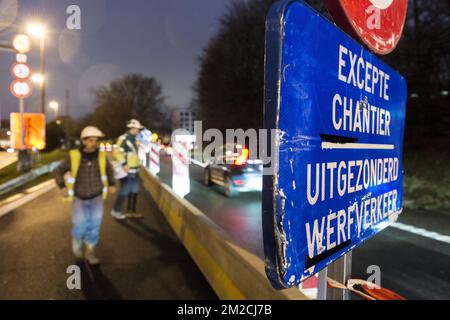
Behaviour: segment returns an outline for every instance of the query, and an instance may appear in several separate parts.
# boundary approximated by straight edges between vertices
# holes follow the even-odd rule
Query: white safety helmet
[[[142,129],[144,128],[139,121],[135,119],[132,119],[127,122],[127,128],[133,128]]]
[[[104,137],[104,134],[97,128],[93,126],[88,126],[84,128],[81,133],[80,138],[83,139],[91,137],[95,137],[100,138]]]

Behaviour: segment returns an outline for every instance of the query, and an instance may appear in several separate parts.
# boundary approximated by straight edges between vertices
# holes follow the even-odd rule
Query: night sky
[[[34,20],[44,21],[50,29],[46,42],[47,101],[56,100],[60,103],[60,114],[65,114],[65,90],[70,89],[70,114],[76,118],[93,111],[93,97],[90,90],[122,75],[135,72],[154,77],[162,83],[164,92],[170,105],[183,108],[187,107],[192,97],[192,86],[195,82],[198,65],[197,59],[210,38],[217,30],[220,18],[232,0],[67,0],[19,0],[17,16],[14,9],[16,0],[0,0],[0,43],[10,42],[20,27],[25,26],[27,21]],[[10,74],[10,67],[15,61],[15,54],[0,51],[0,107],[2,119],[7,119],[10,111],[18,111],[18,102],[9,91],[9,86],[13,78]],[[66,9],[71,3],[81,7],[81,30],[68,30],[66,26],[67,14]],[[38,112],[40,107],[39,90],[36,83],[33,87],[33,95],[26,100],[26,111]],[[39,72],[39,40],[33,40],[33,46],[28,58],[30,64],[34,71]],[[47,114],[51,119],[54,115],[48,109]]]

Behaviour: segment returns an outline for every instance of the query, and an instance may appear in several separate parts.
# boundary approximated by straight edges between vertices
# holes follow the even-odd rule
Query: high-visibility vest
[[[117,140],[116,145],[117,147],[113,154],[115,161],[122,164],[127,163],[129,169],[128,173],[136,173],[140,165],[138,151],[130,140],[127,139],[127,134],[122,134]],[[129,151],[125,153],[125,148],[121,145],[126,144]]]
[[[68,190],[68,200],[73,200],[74,194],[74,187],[79,167],[81,160],[81,152],[75,149],[70,151],[70,162],[71,168],[69,177],[66,180],[66,186]],[[98,158],[101,178],[103,185],[102,194],[102,198],[106,199],[108,191],[108,180],[106,170],[106,153],[103,151],[99,151]]]

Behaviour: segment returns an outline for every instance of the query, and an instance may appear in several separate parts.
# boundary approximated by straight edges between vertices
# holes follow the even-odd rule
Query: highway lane
[[[191,191],[185,198],[206,214],[212,220],[230,234],[237,244],[262,257],[264,254],[262,240],[261,209],[261,194],[257,192],[242,193],[238,197],[232,198],[227,198],[221,188],[215,185],[206,187],[203,183],[203,168],[192,164],[189,169],[191,178]],[[171,159],[167,157],[161,157],[161,171],[158,175],[162,180],[170,186],[172,185],[171,163]]]
[[[0,299],[66,299],[73,300],[86,299],[90,300],[121,299],[217,299],[216,295],[192,259],[146,191],[142,189],[138,199],[138,209],[142,211],[145,219],[118,221],[109,215],[115,196],[108,197],[105,206],[105,211],[97,253],[102,261],[101,266],[89,266],[84,263],[78,263],[81,273],[81,290],[71,290],[65,285],[69,275],[66,271],[68,266],[76,263],[71,251],[71,221],[70,204],[63,201],[59,191],[54,189],[49,192],[5,215],[0,218]]]
[[[424,228],[423,235],[391,227],[386,229],[359,247],[353,250],[352,273],[353,278],[367,279],[370,275],[366,273],[367,267],[371,265],[378,265],[381,270],[381,285],[398,293],[409,299],[450,299],[450,244],[443,241],[436,240],[431,233],[425,231],[433,231],[443,235],[450,235],[450,215],[445,213],[423,211],[405,210],[398,220],[403,224],[420,228]],[[263,241],[261,219],[261,193],[244,193],[235,198],[226,198],[219,186],[206,187],[203,183],[203,167],[191,164],[190,168],[191,182],[191,192],[185,197],[228,233],[236,243],[263,258]],[[167,157],[162,157],[160,178],[171,186],[171,160]]]

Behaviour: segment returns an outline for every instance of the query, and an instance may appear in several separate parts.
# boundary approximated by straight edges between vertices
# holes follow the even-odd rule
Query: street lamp
[[[34,73],[31,77],[31,80],[35,83],[39,85],[43,85],[42,84],[44,81],[44,76],[42,74],[38,73]]]
[[[41,113],[45,114],[45,83],[44,79],[45,73],[45,39],[46,29],[45,25],[38,23],[32,23],[27,26],[27,33],[32,36],[40,40],[40,73],[42,77],[40,84],[41,106]]]
[[[55,117],[57,121],[58,115],[59,103],[56,101],[52,101],[49,103],[49,107],[55,111]]]
[[[30,35],[35,37],[37,38],[41,38],[45,36],[46,29],[44,25],[39,23],[32,23],[27,26],[27,31]]]

